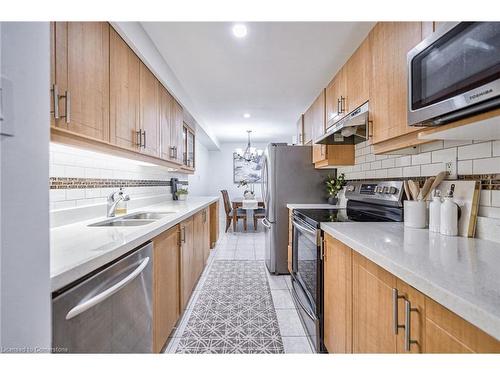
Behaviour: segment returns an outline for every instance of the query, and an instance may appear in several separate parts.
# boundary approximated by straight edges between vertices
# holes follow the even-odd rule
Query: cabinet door
[[[326,124],[326,127],[330,126],[334,123],[342,118],[347,112],[346,103],[347,105],[346,96],[346,77],[344,67],[342,67],[327,87],[325,91]]]
[[[370,39],[368,36],[354,53],[345,65],[346,99],[346,109],[347,113],[352,111],[364,103],[369,100],[369,90],[371,70]]]
[[[190,168],[195,168],[195,137],[194,133],[195,132],[190,129],[188,129],[187,134],[186,146],[187,152],[187,157],[186,161],[187,161],[186,165]]]
[[[174,149],[174,158],[177,163],[183,164],[183,156],[184,152],[183,141],[183,136],[182,132],[183,128],[183,109],[181,105],[174,99],[172,100],[171,117],[172,115],[171,124],[171,144]]]
[[[314,120],[314,108],[312,103],[311,105],[306,111],[303,116],[303,123],[302,144],[306,145],[312,141],[312,131]]]
[[[218,240],[219,232],[219,203],[218,201],[216,202],[211,204],[209,209],[210,213],[209,223],[210,229],[210,247],[211,249],[215,248],[216,244]]]
[[[172,330],[180,315],[180,306],[179,265],[179,228],[176,226],[161,234],[153,240],[154,251],[153,252],[153,271],[154,269],[153,287],[154,293],[153,298],[153,348],[154,352],[159,353],[165,344]]]
[[[353,265],[352,269],[353,289],[353,353],[397,353],[397,336],[394,332],[393,309],[392,297],[393,293],[393,288],[396,288],[396,277],[357,253],[353,253]]]
[[[318,144],[314,144],[313,147],[312,161],[313,163],[317,163],[327,159],[327,145]]]
[[[304,141],[303,134],[303,121],[304,115],[301,115],[297,121],[296,126],[296,130],[297,144],[300,145],[304,144],[303,139]]]
[[[205,245],[205,239],[204,228],[205,224],[204,215],[203,209],[194,215],[194,262],[193,266],[192,271],[193,284],[195,284],[202,272],[204,267]]]
[[[422,24],[418,22],[378,22],[370,33],[371,43],[372,73],[370,101],[370,113],[373,123],[373,143],[384,141],[402,135],[421,130],[417,127],[410,127],[407,123],[407,52],[422,40]]]
[[[109,24],[105,22],[56,22],[54,26],[55,38],[55,82],[58,87],[59,95],[63,96],[67,93],[66,98],[60,97],[59,101],[59,119],[55,120],[55,126],[71,131],[90,138],[109,141]]]
[[[352,253],[351,249],[339,241],[326,234],[325,242],[324,261],[324,343],[329,353],[352,353]]]
[[[204,248],[204,260],[203,265],[206,265],[208,259],[210,254],[210,220],[211,222],[209,208],[204,209],[204,228],[203,232],[204,236],[203,244]]]
[[[436,302],[426,296],[425,301],[426,310],[425,323],[425,340],[424,351],[427,353],[500,353],[500,342],[466,321]]]
[[[404,298],[398,299],[398,323],[406,326],[401,330],[397,336],[397,341],[398,353],[422,353],[425,340],[425,296],[415,289],[398,279],[397,284],[398,295]],[[406,302],[410,303],[409,307],[412,309],[409,311],[410,325],[409,329],[406,325],[407,312],[405,306]],[[406,350],[405,342],[407,339],[411,340],[409,350]]]
[[[312,135],[312,139],[313,141],[321,136],[325,133],[325,90],[323,89],[315,100],[313,104],[313,112]]]
[[[194,241],[194,222],[193,217],[191,217],[180,224],[181,248],[180,270],[181,304],[181,309],[185,308],[193,290],[195,281],[193,278],[193,269],[195,266]]]
[[[140,60],[114,29],[110,29],[110,34],[110,138],[110,142],[115,145],[129,149],[137,150],[139,145],[138,139],[139,123],[139,104]]]
[[[152,156],[159,156],[159,122],[158,81],[151,71],[141,62],[140,65],[140,128],[142,132],[142,146],[140,149],[141,152]]]

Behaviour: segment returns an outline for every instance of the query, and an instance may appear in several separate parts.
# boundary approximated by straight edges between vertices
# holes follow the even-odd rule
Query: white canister
[[[456,236],[458,233],[458,206],[453,200],[452,196],[445,197],[440,209],[440,233],[443,235],[452,236]]]
[[[431,232],[435,232],[439,233],[440,231],[440,222],[441,218],[440,214],[441,208],[441,199],[438,193],[439,192],[436,192],[436,196],[434,196],[432,201],[429,205],[429,229]]]
[[[426,202],[422,200],[416,201],[404,200],[404,225],[408,227],[415,228],[425,228],[427,223],[426,222]]]

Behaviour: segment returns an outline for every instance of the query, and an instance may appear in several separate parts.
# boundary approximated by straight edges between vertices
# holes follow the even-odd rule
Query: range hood
[[[354,144],[362,142],[366,140],[368,136],[368,124],[369,102],[365,102],[364,104],[351,112],[343,118],[330,126],[326,129],[326,133],[314,142],[316,144],[325,144],[329,145],[338,144]]]

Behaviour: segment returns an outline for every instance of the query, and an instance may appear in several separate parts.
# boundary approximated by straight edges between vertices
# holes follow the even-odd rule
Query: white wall
[[[221,143],[219,151],[209,151],[209,194],[221,196],[220,190],[224,189],[228,191],[230,198],[240,197],[243,196],[244,188],[238,188],[236,184],[233,181],[233,153],[236,148],[245,148],[245,143]],[[268,143],[252,143],[252,147],[264,150]],[[255,184],[255,193],[257,197],[261,197],[261,189],[260,184]]]
[[[189,182],[188,190],[190,195],[203,196],[209,195],[209,182],[211,173],[209,159],[209,152],[207,148],[196,138],[195,145],[195,173],[188,176],[188,184]]]
[[[32,349],[49,348],[51,343],[51,308],[49,254],[49,201],[48,186],[49,140],[49,23],[45,22],[27,23],[2,23],[1,60],[2,74],[13,82],[13,106],[4,110],[9,111],[14,125],[15,136],[1,138],[1,273],[1,289],[0,293],[1,309],[1,330],[0,345],[3,351],[9,348]]]

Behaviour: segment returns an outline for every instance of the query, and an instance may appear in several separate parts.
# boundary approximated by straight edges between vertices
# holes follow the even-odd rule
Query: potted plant
[[[176,194],[179,200],[186,200],[188,194],[188,190],[183,188],[181,188],[177,190]]]
[[[339,174],[336,178],[331,175],[328,176],[325,182],[326,187],[328,194],[328,203],[333,205],[337,204],[338,200],[338,192],[344,187],[345,183],[345,177],[344,173]]]

